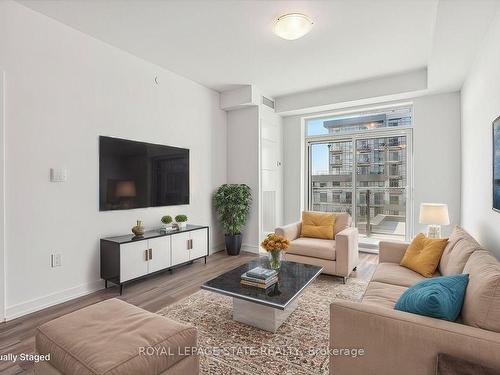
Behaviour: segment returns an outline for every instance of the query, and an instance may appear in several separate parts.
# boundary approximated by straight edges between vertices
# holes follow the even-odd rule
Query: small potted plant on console
[[[161,230],[166,231],[172,230],[172,225],[171,225],[173,221],[172,217],[170,215],[166,215],[162,217],[161,220],[162,225],[161,226]]]
[[[185,229],[187,225],[188,218],[186,215],[182,214],[175,216],[175,220],[178,228],[180,230]]]

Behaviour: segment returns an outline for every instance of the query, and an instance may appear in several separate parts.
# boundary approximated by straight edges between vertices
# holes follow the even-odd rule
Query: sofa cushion
[[[349,228],[350,227],[352,222],[352,218],[348,213],[344,212],[342,213],[335,213],[335,220],[333,232],[334,236],[345,229]]]
[[[304,237],[291,241],[287,253],[306,256],[329,260],[335,260],[335,240],[330,240],[314,238],[309,238]]]
[[[117,299],[110,299],[73,312],[44,324],[37,329],[36,338],[36,351],[41,354],[51,354],[50,364],[63,374],[104,374],[108,375],[129,374],[156,374],[166,370],[185,357],[178,348],[195,347],[197,342],[196,328],[181,324],[156,314],[151,313]],[[153,355],[141,354],[140,348],[154,347],[166,355]]]
[[[396,303],[400,297],[408,288],[402,286],[394,285],[372,281],[368,286],[363,297],[362,302],[376,305],[388,308],[393,309]]]
[[[403,286],[408,287],[414,284],[419,281],[426,279],[425,277],[416,272],[415,272],[396,263],[379,263],[372,278],[372,281],[375,281],[395,285]],[[440,276],[439,272],[435,272],[434,276]]]
[[[488,251],[484,250],[478,250],[471,255],[464,268],[463,272],[469,274],[469,283],[466,293],[462,313],[463,323],[472,326],[477,327],[496,332],[500,332],[500,264],[496,258]]]
[[[400,297],[395,306],[396,310],[403,311],[450,321],[455,321],[458,317],[462,308],[465,293],[468,281],[468,274],[460,274],[458,275],[453,275],[437,277],[421,281],[406,290]]]
[[[332,240],[334,237],[334,231],[335,215],[332,213],[324,212],[304,211],[302,215],[301,237],[306,237]]]
[[[401,261],[400,265],[417,272],[426,277],[432,277],[439,263],[441,256],[448,241],[447,239],[433,239],[427,238],[424,234],[420,233],[413,240],[407,249]]]
[[[447,245],[444,250],[440,261],[439,268],[441,274],[446,275],[461,274],[468,259],[473,252],[482,248],[469,233],[459,226],[455,226],[449,237]]]

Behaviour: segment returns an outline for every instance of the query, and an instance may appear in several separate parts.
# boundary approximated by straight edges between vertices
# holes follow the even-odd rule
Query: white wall
[[[301,213],[304,208],[304,197],[305,149],[304,136],[305,132],[301,116],[292,116],[283,118],[283,193],[284,197],[283,220],[285,224],[299,221],[301,217]]]
[[[258,252],[259,234],[259,186],[260,188],[259,158],[259,106],[254,106],[235,110],[227,112],[227,183],[246,184],[251,188],[253,201],[250,213],[245,227],[243,231],[243,240],[244,250]]]
[[[500,115],[500,10],[496,16],[487,36],[469,73],[463,86],[461,96],[462,114],[462,223],[465,229],[471,232],[483,246],[493,251],[500,257],[500,214],[492,210],[492,121]]]
[[[448,203],[451,224],[460,224],[460,102],[458,93],[436,95],[413,98],[414,118],[413,145],[414,157],[414,208],[413,212],[414,224],[414,232],[425,231],[425,226],[418,224],[419,203],[428,202]],[[303,184],[304,178],[304,130],[300,116],[285,117],[283,126],[284,138],[284,199],[286,203],[284,209],[284,218],[287,223],[299,220],[303,206],[304,190]],[[446,235],[451,229],[451,225],[442,229]],[[380,103],[385,105],[391,103]]]
[[[285,116],[328,110],[331,105],[336,104],[340,104],[344,107],[350,106],[349,102],[358,102],[362,100],[398,95],[427,89],[427,68],[422,68],[413,71],[353,82],[331,86],[310,91],[303,92],[277,97],[275,101],[276,105],[276,111]],[[392,99],[378,99],[378,101],[390,100]]]
[[[128,233],[136,219],[143,219],[147,228],[159,227],[159,218],[164,214],[186,213],[192,223],[209,224],[212,228],[211,248],[220,248],[223,242],[212,208],[212,194],[216,187],[226,181],[226,113],[219,109],[219,94],[77,31],[13,2],[0,1],[0,64],[6,73],[6,229],[7,237],[6,250],[7,314],[12,317],[103,287],[99,277],[99,237]],[[190,148],[191,188],[190,205],[173,207],[140,209],[115,212],[98,212],[98,138],[99,134]],[[48,177],[50,167],[66,167],[70,171],[67,183],[50,183]],[[49,259],[52,252],[62,252],[62,268],[49,268]],[[154,75],[159,76],[159,86],[154,83]]]
[[[5,317],[5,284],[4,280],[5,276],[5,256],[4,252],[5,242],[4,220],[5,218],[4,203],[5,197],[4,192],[4,160],[5,162],[4,153],[5,148],[4,141],[4,72],[0,67],[0,283],[0,321],[3,321]]]
[[[461,178],[460,129],[460,97],[458,92],[420,97],[413,99],[414,111],[414,129],[413,133],[414,163],[414,233],[426,232],[426,225],[418,224],[420,204],[428,202],[433,203],[448,203],[451,226],[442,227],[443,235],[448,235],[452,229],[453,225],[460,223],[461,212],[460,195]]]
[[[259,242],[263,240],[268,233],[277,227],[283,225],[283,148],[282,117],[275,113],[274,109],[260,104],[260,173],[261,185],[260,210],[261,216],[260,225],[260,237]],[[264,191],[275,191],[275,200],[274,205],[267,203],[268,207],[265,206]],[[266,227],[266,218],[272,217],[274,211],[274,222],[272,226]]]

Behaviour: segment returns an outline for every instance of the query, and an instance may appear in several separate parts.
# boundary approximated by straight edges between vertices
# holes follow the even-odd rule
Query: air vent
[[[274,101],[268,98],[263,96],[262,99],[262,104],[268,106],[268,107],[273,109],[275,108],[275,104]]]

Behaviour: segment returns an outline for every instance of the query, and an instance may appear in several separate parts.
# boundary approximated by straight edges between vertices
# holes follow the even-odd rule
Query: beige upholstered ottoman
[[[36,333],[36,351],[40,354],[50,354],[50,361],[37,363],[35,367],[35,375],[69,374],[124,375],[154,375],[158,374],[179,375],[199,374],[199,359],[197,355],[190,355],[197,344],[197,333],[196,328],[182,324],[144,310],[117,299],[110,299],[85,308],[53,320],[39,327]]]

